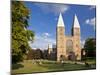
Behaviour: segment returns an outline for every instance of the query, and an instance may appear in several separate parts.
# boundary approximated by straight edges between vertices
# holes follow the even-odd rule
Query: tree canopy
[[[88,38],[85,42],[84,48],[86,52],[87,56],[92,57],[94,57],[96,54],[95,55],[96,51],[96,39],[94,38]]]
[[[42,50],[38,49],[35,50],[33,49],[29,51],[27,55],[27,59],[43,59],[43,54]]]
[[[28,26],[29,13],[30,13],[28,9],[24,4],[24,2],[20,1],[12,1],[12,7],[11,5],[12,9],[11,7],[12,19],[12,44],[11,42],[12,48],[12,63],[15,63],[23,60],[24,55],[26,54],[27,50],[30,50],[31,49],[28,42],[31,41],[35,40],[34,39],[34,32],[30,30],[27,29],[29,25]]]

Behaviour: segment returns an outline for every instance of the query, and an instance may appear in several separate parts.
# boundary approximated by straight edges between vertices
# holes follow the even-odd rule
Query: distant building
[[[56,60],[56,54],[57,56],[56,52],[57,53],[56,49],[56,45],[49,44],[48,47],[48,59],[52,60]]]

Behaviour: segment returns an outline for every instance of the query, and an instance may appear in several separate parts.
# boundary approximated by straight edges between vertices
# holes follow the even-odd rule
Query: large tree
[[[20,1],[12,1],[12,7],[11,5],[12,9],[11,7],[12,12],[11,10],[12,14],[12,44],[11,42],[12,46],[12,63],[16,63],[23,60],[24,55],[26,54],[27,50],[30,50],[31,49],[28,42],[31,41],[33,41],[34,37],[34,32],[30,30],[27,29],[28,25],[29,27],[28,23],[29,15],[29,11],[27,7],[25,7],[24,2]]]
[[[29,51],[27,55],[27,59],[32,59],[30,60],[35,59],[43,59],[43,54],[42,50],[38,49],[35,50],[33,49]]]
[[[87,58],[88,57],[95,57],[96,53],[96,39],[94,38],[88,38],[85,42],[84,48],[86,51]]]

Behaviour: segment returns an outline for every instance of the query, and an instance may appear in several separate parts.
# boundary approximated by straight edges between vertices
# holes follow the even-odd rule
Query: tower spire
[[[64,23],[63,18],[61,13],[60,13],[58,21],[57,27],[64,27]]]
[[[77,17],[75,13],[74,22],[74,26],[73,24],[74,28],[80,28],[80,25]]]

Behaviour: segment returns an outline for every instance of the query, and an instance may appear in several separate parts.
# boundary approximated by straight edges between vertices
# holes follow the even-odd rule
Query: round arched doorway
[[[70,39],[66,41],[66,51],[68,58],[68,60],[75,60],[75,54],[73,50],[73,41]]]
[[[68,55],[68,60],[70,60],[74,61],[75,59],[75,54],[72,50],[72,52],[69,52]]]

